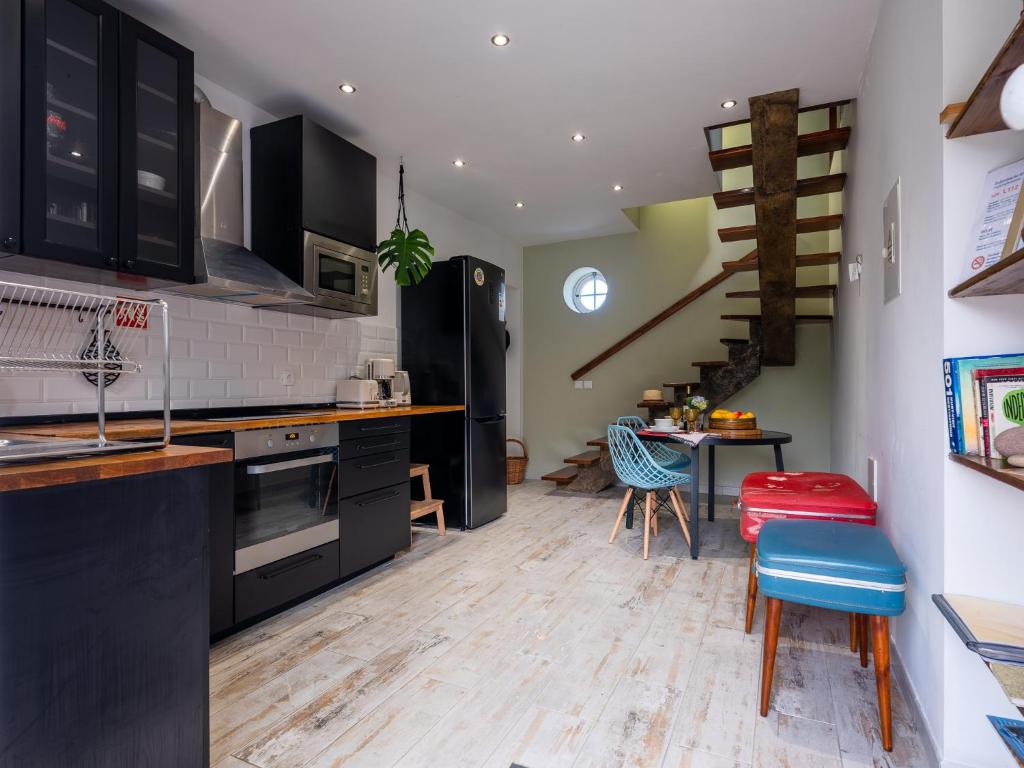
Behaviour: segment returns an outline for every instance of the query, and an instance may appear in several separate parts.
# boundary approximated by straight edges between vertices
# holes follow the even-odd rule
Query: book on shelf
[[[1015,706],[1024,707],[1024,665],[992,663],[988,666],[1002,687],[1007,697]]]
[[[934,594],[931,599],[966,646],[991,664],[1024,665],[1024,606],[964,595],[944,594]]]
[[[979,434],[979,415],[976,405],[978,400],[975,396],[974,377],[975,371],[990,369],[1007,369],[1024,368],[1024,353],[946,358],[943,363],[944,390],[946,398],[946,413],[950,450],[954,453],[984,455],[984,450]]]
[[[1020,236],[1021,223],[1024,219],[1024,200],[1021,195],[1021,185],[1024,180],[1024,158],[991,171],[987,174],[965,257],[962,280],[966,280],[995,263],[1012,251]]]
[[[1016,394],[1024,385],[1024,366],[1009,368],[981,368],[973,372],[973,395],[975,402],[979,455],[994,458],[1002,458],[994,446],[994,438],[1006,429],[1024,424],[1024,416],[1020,413],[1024,407],[1024,390]]]
[[[1019,762],[1024,764],[1024,721],[988,715],[989,720],[1010,751]]]

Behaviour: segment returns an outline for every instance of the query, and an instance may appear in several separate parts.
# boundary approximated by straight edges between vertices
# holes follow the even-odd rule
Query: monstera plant
[[[400,286],[407,286],[419,283],[430,271],[435,250],[426,234],[420,229],[410,230],[406,213],[404,189],[404,163],[400,162],[399,179],[399,205],[395,226],[389,237],[377,245],[378,260],[383,272],[393,267],[395,281]]]

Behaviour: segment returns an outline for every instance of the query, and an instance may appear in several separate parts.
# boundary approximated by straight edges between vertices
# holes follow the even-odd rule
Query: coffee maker
[[[367,378],[378,382],[379,399],[390,405],[394,404],[394,392],[395,365],[394,360],[389,358],[371,358],[367,365]]]

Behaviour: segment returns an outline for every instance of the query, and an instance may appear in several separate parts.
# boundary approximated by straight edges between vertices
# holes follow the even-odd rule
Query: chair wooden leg
[[[850,647],[850,651],[855,654],[859,649],[858,640],[858,627],[855,613],[849,613],[849,619],[850,637],[849,641]]]
[[[691,539],[687,524],[683,517],[682,504],[674,488],[670,490],[669,496],[673,509],[681,527],[682,532],[687,545],[691,545]]]
[[[868,616],[863,614],[858,614],[857,618],[858,624],[858,642],[860,654],[860,664],[862,668],[867,668],[868,664],[868,647],[869,643],[868,624]]]
[[[893,746],[892,741],[891,690],[889,648],[888,617],[872,615],[870,618],[871,636],[881,728],[882,742],[884,751],[892,751]]]
[[[624,518],[634,492],[632,488],[628,488],[621,505],[614,524],[613,529],[609,538],[609,543],[613,543],[622,522]]]
[[[672,492],[676,498],[679,503],[683,518],[688,522],[690,521],[690,516],[686,506],[680,493],[677,487],[673,487]]]
[[[649,552],[649,543],[652,512],[652,504],[653,492],[649,491],[646,495],[645,502],[644,527],[643,544],[643,559],[647,561]]]
[[[768,597],[767,603],[761,676],[760,707],[760,713],[762,717],[767,716],[771,697],[772,684],[781,616],[782,601],[777,598]]]
[[[654,500],[655,502],[651,517],[653,536],[656,537],[659,535],[658,526],[658,507],[659,503],[658,499],[657,492],[654,492]]]
[[[757,578],[754,566],[756,561],[756,542],[751,542],[750,549],[750,557],[749,561],[745,624],[745,634],[751,634],[756,602],[757,590]]]

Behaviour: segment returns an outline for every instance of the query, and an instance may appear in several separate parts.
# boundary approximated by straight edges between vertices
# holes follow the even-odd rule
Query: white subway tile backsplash
[[[350,319],[333,319],[257,309],[234,304],[152,294],[167,301],[170,314],[171,399],[173,408],[188,408],[332,401],[337,379],[365,375],[365,360],[375,356],[395,356],[397,333],[393,327]],[[79,374],[0,374],[0,416],[16,416],[96,412],[96,390]],[[159,334],[151,334],[136,354],[144,369],[144,375],[124,375],[107,389],[107,405],[110,412],[160,409],[163,396],[163,346]],[[73,290],[112,294],[118,289],[71,283],[60,283]],[[295,377],[292,387],[280,384],[280,374],[287,369]],[[25,283],[25,277],[0,273],[0,278]]]

